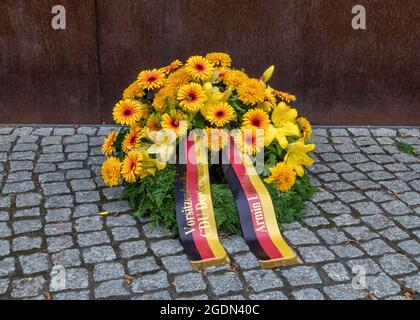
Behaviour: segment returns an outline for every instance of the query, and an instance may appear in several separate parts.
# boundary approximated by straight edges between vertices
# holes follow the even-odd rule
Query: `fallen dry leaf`
[[[346,242],[346,244],[353,244],[358,245],[361,243],[359,241],[352,239],[348,239]]]
[[[368,294],[368,298],[371,300],[378,300],[378,299],[373,292],[369,292]]]
[[[43,296],[44,296],[46,300],[53,300],[53,296],[51,292],[45,291],[43,292]]]
[[[135,279],[136,278],[130,275],[126,274],[125,273],[124,277],[127,282],[128,285],[131,285],[132,283]]]

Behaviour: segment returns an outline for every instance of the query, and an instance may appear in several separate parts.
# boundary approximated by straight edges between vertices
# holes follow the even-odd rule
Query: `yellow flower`
[[[240,151],[247,154],[254,155],[261,150],[264,145],[264,130],[260,130],[253,127],[251,128],[242,128],[234,133],[234,139],[235,143],[239,148]]]
[[[241,84],[250,79],[249,78],[244,72],[243,72],[239,70],[228,70],[224,76],[223,81],[229,88],[234,89],[238,88]]]
[[[178,137],[186,134],[188,129],[188,124],[186,119],[184,115],[181,113],[177,111],[173,110],[171,110],[170,114],[163,114],[161,124],[162,128],[174,130],[175,133]]]
[[[271,175],[263,181],[274,185],[279,191],[286,192],[290,190],[293,186],[296,180],[296,174],[292,168],[288,165],[282,162],[278,162],[275,167],[269,168]]]
[[[210,128],[206,128],[205,131],[208,140],[206,141],[208,142],[207,146],[209,150],[217,152],[224,148],[227,144],[229,140],[230,136],[228,131],[221,129]]]
[[[146,109],[144,105],[137,101],[129,99],[125,99],[118,102],[115,106],[113,112],[113,116],[114,120],[117,124],[124,125],[129,125],[133,124],[141,119],[144,115]]]
[[[212,79],[210,80],[213,82],[218,82],[223,81],[223,80],[228,72],[230,71],[230,69],[226,67],[221,67],[216,69],[215,68],[215,72]]]
[[[306,154],[312,151],[315,149],[315,144],[309,144],[305,145],[305,144],[301,139],[296,142],[291,144],[287,148],[287,152],[284,161],[286,164],[291,166],[298,176],[304,176],[304,170],[303,166],[310,166],[315,162],[311,157]]]
[[[312,134],[312,128],[310,123],[307,119],[303,117],[300,117],[296,119],[296,120],[302,131],[302,136],[306,139],[310,139]]]
[[[150,130],[148,131],[157,131],[161,129],[160,122],[159,124],[158,117],[156,116],[151,116],[147,121],[146,127]]]
[[[296,96],[292,95],[288,93],[276,90],[274,90],[274,92],[275,96],[276,96],[282,100],[287,102],[288,103],[296,101]]]
[[[160,88],[164,84],[165,80],[165,76],[163,72],[157,69],[152,69],[154,70],[146,70],[141,72],[138,76],[138,82],[141,88],[149,90],[152,90]]]
[[[186,111],[194,112],[194,113],[198,111],[204,106],[204,102],[207,100],[207,96],[202,88],[199,84],[195,83],[191,83],[183,86],[179,89],[177,98],[180,102],[180,106]]]
[[[230,66],[232,61],[230,56],[228,55],[230,54],[219,52],[213,52],[215,53],[210,53],[206,55],[206,57],[210,62],[214,64],[214,66],[221,67],[228,67]]]
[[[115,157],[109,157],[103,164],[101,170],[102,177],[104,181],[108,186],[112,187],[117,185],[120,183],[121,173],[121,164],[119,160]]]
[[[159,91],[155,96],[152,105],[155,109],[160,111],[166,107],[175,105],[176,101],[176,96],[175,98],[174,90],[170,87],[163,87],[163,88],[159,90]]]
[[[143,151],[141,152],[142,158],[142,166],[141,170],[139,174],[140,179],[142,179],[147,176],[154,176],[157,170],[161,170],[165,168],[166,167],[166,163],[161,163],[159,162],[155,159],[151,158],[148,152],[147,151]]]
[[[207,59],[201,56],[191,56],[187,61],[186,66],[185,64],[186,69],[191,76],[196,80],[206,81],[210,80],[213,74],[214,70],[214,68],[211,62]]]
[[[260,79],[264,82],[267,83],[269,81],[273,74],[275,67],[274,65],[273,65],[268,68],[267,68],[263,74]]]
[[[122,150],[126,153],[135,148],[139,147],[141,138],[141,133],[140,135],[141,130],[137,127],[132,127],[128,133],[124,138],[123,142],[122,143]]]
[[[128,183],[132,183],[136,182],[137,178],[140,175],[142,167],[142,162],[141,164],[142,157],[141,153],[138,151],[130,151],[125,158],[121,166],[121,173],[123,177]]]
[[[138,81],[135,81],[132,83],[124,90],[123,95],[123,99],[134,99],[140,97],[141,97],[144,95],[144,91],[140,88]]]
[[[264,101],[265,93],[265,89],[261,82],[259,80],[255,79],[251,79],[242,83],[237,89],[238,94],[238,98],[246,104],[251,105],[262,102]]]
[[[217,104],[227,101],[231,95],[232,91],[229,89],[223,92],[220,92],[220,89],[216,86],[212,86],[211,82],[208,82],[203,85],[203,89],[205,92],[207,96],[207,98],[204,104],[204,107],[200,109],[201,113],[205,118],[208,108]]]
[[[166,87],[170,88],[174,91],[176,91],[183,85],[187,83],[192,80],[191,76],[184,67],[182,67],[169,75],[166,82]]]
[[[169,161],[175,150],[175,144],[177,137],[174,131],[165,129],[158,131],[150,132],[148,136],[153,143],[147,150],[148,153],[153,154],[158,154],[158,161],[161,163],[165,163]]]
[[[115,151],[114,144],[117,138],[117,134],[119,134],[115,131],[112,131],[105,139],[103,144],[102,147],[102,154],[108,156],[113,155],[111,154]]]
[[[284,102],[280,102],[277,107],[273,110],[271,118],[273,125],[269,126],[265,132],[265,145],[267,146],[271,144],[275,138],[283,149],[287,147],[288,143],[287,136],[299,136],[300,132],[298,126],[294,122],[297,116],[297,110],[288,106]]]
[[[268,114],[262,110],[258,108],[253,109],[249,110],[243,115],[243,123],[242,123],[244,127],[254,127],[258,129],[267,129],[270,124],[270,120]]]
[[[183,65],[181,61],[178,59],[176,60],[175,60],[169,65],[161,68],[160,71],[165,72],[163,73],[168,74],[175,70],[179,68]]]
[[[210,123],[217,126],[217,127],[221,127],[223,126],[227,123],[234,119],[234,110],[229,104],[225,102],[221,102],[221,103],[208,107],[205,117]]]

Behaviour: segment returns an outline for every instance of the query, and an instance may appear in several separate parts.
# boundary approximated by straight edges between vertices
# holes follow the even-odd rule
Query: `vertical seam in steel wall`
[[[100,47],[99,26],[100,28],[99,21],[98,0],[94,0],[95,8],[95,13],[96,35],[96,51],[97,57],[98,79],[98,100],[100,112],[100,123],[104,125],[102,98],[102,84],[101,63]]]

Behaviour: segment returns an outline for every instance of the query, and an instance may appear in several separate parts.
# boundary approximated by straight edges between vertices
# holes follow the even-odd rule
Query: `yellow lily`
[[[298,127],[295,123],[295,120],[298,114],[297,109],[291,108],[283,102],[280,102],[275,108],[272,113],[271,118],[273,124],[266,130],[265,135],[265,146],[270,145],[275,138],[280,145],[282,149],[286,148],[288,144],[287,136],[299,136],[300,132]]]
[[[304,170],[303,166],[310,166],[314,163],[314,159],[307,155],[307,153],[313,151],[315,148],[315,144],[305,144],[303,140],[299,140],[294,143],[291,143],[287,148],[287,152],[284,161],[286,164],[291,166],[295,171],[298,176],[304,176]]]
[[[261,80],[266,83],[269,81],[273,74],[275,67],[273,64],[272,66],[271,66],[267,69],[266,70],[263,74],[260,79]]]
[[[228,100],[232,93],[232,89],[227,89],[226,91],[222,92],[221,93],[218,87],[213,87],[211,83],[209,82],[208,82],[203,85],[203,88],[207,96],[207,99],[205,103],[204,102],[204,106],[200,111],[204,117],[209,107]]]
[[[142,154],[142,166],[141,171],[139,175],[141,179],[145,177],[150,175],[154,176],[157,170],[161,170],[165,168],[166,167],[166,163],[162,163],[153,158],[152,159],[147,151],[143,151]]]
[[[159,154],[159,157],[157,161],[160,164],[166,164],[169,160],[173,153],[174,153],[175,149],[176,134],[171,130],[160,130],[158,131],[153,131],[149,132],[148,137],[153,143],[147,150],[148,153],[153,154]]]

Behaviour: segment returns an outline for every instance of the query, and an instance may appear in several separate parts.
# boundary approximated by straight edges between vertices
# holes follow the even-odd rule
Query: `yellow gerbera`
[[[118,133],[116,131],[112,131],[104,140],[104,142],[102,146],[102,154],[108,156],[112,155],[112,154],[115,150],[114,144],[117,138]]]
[[[121,173],[123,177],[128,183],[132,183],[136,182],[137,177],[140,175],[142,167],[142,162],[141,164],[142,157],[141,153],[138,151],[130,151],[125,158],[121,166]]]
[[[174,91],[171,87],[163,87],[155,96],[152,105],[155,109],[160,111],[166,107],[175,105],[176,99]]]
[[[207,146],[209,150],[217,152],[224,148],[227,144],[229,140],[230,136],[229,137],[229,132],[223,129],[207,128],[206,127],[205,132],[208,140],[208,144]]]
[[[185,68],[186,67],[181,67],[181,68],[170,74],[167,79],[165,86],[172,89],[172,90],[176,91],[182,86],[192,80],[192,78]]]
[[[136,127],[132,127],[128,133],[125,137],[122,143],[122,150],[126,153],[135,148],[139,147],[141,138],[140,129]]]
[[[310,122],[304,117],[300,117],[296,119],[296,121],[300,127],[302,132],[301,131],[301,135],[305,138],[310,139],[312,134],[312,128]]]
[[[188,123],[184,115],[181,113],[175,110],[171,110],[170,114],[163,114],[161,124],[162,128],[174,130],[174,131],[178,137],[186,134],[188,129]]]
[[[214,70],[214,68],[211,62],[207,59],[201,56],[191,56],[187,61],[186,66],[185,64],[186,69],[191,76],[196,80],[206,81],[210,80],[213,74]]]
[[[135,100],[126,99],[118,102],[115,106],[113,112],[113,116],[114,120],[117,124],[124,125],[130,125],[138,121],[144,116],[145,108],[141,103]]]
[[[150,131],[157,131],[161,129],[161,125],[160,124],[157,116],[151,116],[148,120],[146,126]]]
[[[276,96],[282,100],[287,102],[288,103],[296,101],[296,96],[293,95],[288,93],[277,90],[274,90],[273,92],[275,96]]]
[[[144,92],[139,85],[138,81],[135,81],[132,83],[124,90],[123,95],[123,99],[134,99],[138,97],[142,97],[144,94]]]
[[[254,155],[262,149],[264,145],[264,130],[257,129],[254,127],[250,128],[242,128],[234,133],[234,139],[235,143],[239,148],[240,151],[247,154]]]
[[[223,78],[223,81],[227,86],[228,87],[232,89],[236,89],[238,87],[243,83],[248,80],[249,80],[249,77],[243,72],[239,70],[228,70],[225,74]]]
[[[160,88],[164,84],[165,80],[165,75],[161,70],[155,69],[151,69],[153,70],[146,70],[141,72],[138,76],[138,82],[141,88],[149,90],[152,90]]]
[[[204,106],[204,102],[207,100],[207,96],[205,92],[199,84],[195,83],[190,83],[183,86],[179,89],[177,98],[180,102],[180,106],[186,111],[194,112],[194,113],[198,111]]]
[[[221,67],[229,67],[231,64],[232,60],[229,54],[220,52],[213,52],[215,53],[210,53],[206,55],[206,57],[210,62],[214,64],[214,66]]]
[[[165,72],[163,73],[168,74],[177,69],[181,67],[184,64],[178,59],[176,60],[175,60],[169,65],[161,68],[160,71]]]
[[[262,110],[258,108],[257,108],[247,111],[243,116],[243,123],[242,123],[244,127],[254,127],[258,129],[267,129],[270,124],[270,120],[268,114]]]
[[[304,166],[310,166],[315,162],[311,157],[306,154],[312,152],[315,148],[315,144],[305,144],[301,139],[296,142],[288,145],[287,150],[286,157],[285,155],[284,162],[289,165],[294,169],[298,176],[304,176]]]
[[[119,160],[115,157],[109,157],[103,164],[101,170],[102,177],[105,183],[106,184],[111,187],[118,185],[120,183],[121,175],[121,164]]]
[[[227,123],[234,119],[234,110],[229,104],[225,102],[221,102],[212,106],[210,106],[207,110],[205,117],[210,123],[217,126],[217,127],[221,127],[225,125]]]
[[[265,89],[261,82],[259,80],[255,79],[249,79],[241,84],[237,89],[239,99],[246,104],[251,105],[253,105],[257,103],[263,102],[265,97]]]
[[[291,167],[282,162],[278,162],[275,167],[269,168],[271,175],[263,181],[274,185],[279,191],[286,192],[290,190],[293,186],[296,180],[296,174]]]

